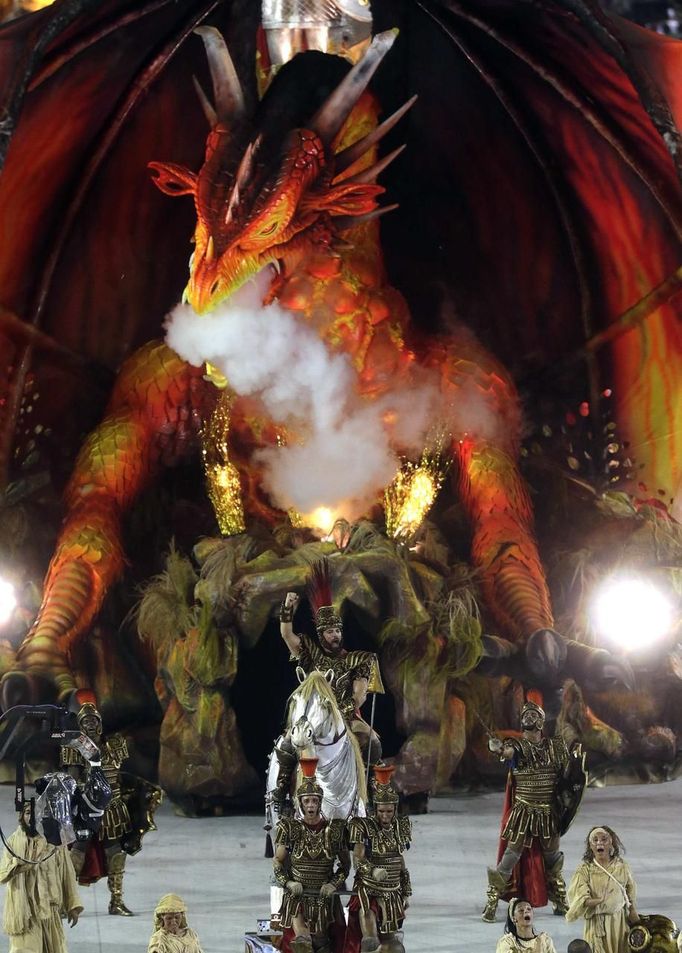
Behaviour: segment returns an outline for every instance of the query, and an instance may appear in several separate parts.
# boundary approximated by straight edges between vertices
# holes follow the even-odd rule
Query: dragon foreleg
[[[532,528],[532,513],[529,498],[513,456],[502,448],[466,439],[457,444],[459,463],[459,487],[473,527],[472,550],[473,561],[482,570],[482,583],[486,600],[500,625],[517,640],[523,640],[537,630],[550,629],[553,624],[549,595]]]
[[[152,342],[135,353],[123,366],[103,422],[92,432],[80,452],[65,495],[66,519],[45,579],[43,600],[38,616],[17,654],[21,671],[8,674],[3,681],[3,703],[5,707],[37,694],[45,681],[53,685],[62,700],[77,688],[69,662],[69,652],[93,620],[110,585],[119,575],[125,562],[120,541],[121,517],[163,463],[172,463],[194,446],[201,419],[202,403],[207,403],[213,390],[202,378],[202,370],[189,366],[164,344]]]
[[[468,331],[460,330],[450,340],[431,345],[426,364],[441,370],[443,391],[447,397],[449,424],[453,437],[453,455],[457,458],[459,491],[472,527],[472,560],[482,573],[482,586],[486,601],[503,632],[517,642],[524,641],[535,632],[552,629],[553,621],[548,590],[534,535],[531,503],[517,464],[521,419],[518,396],[513,383],[502,367]]]

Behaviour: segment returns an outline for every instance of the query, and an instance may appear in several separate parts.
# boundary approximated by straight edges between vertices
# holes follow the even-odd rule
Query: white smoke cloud
[[[418,455],[434,422],[447,423],[454,437],[464,430],[454,404],[444,402],[435,372],[415,370],[407,382],[401,376],[398,389],[373,400],[360,396],[358,375],[348,355],[331,352],[310,324],[274,303],[264,307],[261,302],[270,279],[265,273],[212,312],[199,317],[189,305],[177,305],[166,321],[167,344],[194,366],[209,362],[223,372],[235,394],[260,399],[266,415],[286,428],[291,436],[286,445],[254,451],[264,470],[263,485],[277,507],[308,513],[321,506],[335,510],[342,503],[343,515],[351,518],[362,514],[395,475],[401,463],[397,451]],[[485,398],[477,401],[472,389],[464,387],[461,411],[479,427],[492,426],[494,417]]]

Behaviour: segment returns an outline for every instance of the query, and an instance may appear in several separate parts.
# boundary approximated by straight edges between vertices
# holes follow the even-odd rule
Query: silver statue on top
[[[276,68],[287,62],[300,51],[313,50],[343,55],[353,62],[357,61],[371,38],[372,20],[370,0],[262,0],[262,23],[267,39],[271,65]]]

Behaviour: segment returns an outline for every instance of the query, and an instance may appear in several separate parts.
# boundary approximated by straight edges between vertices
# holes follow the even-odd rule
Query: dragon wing
[[[409,146],[385,181],[402,210],[384,221],[383,238],[392,279],[409,298],[416,320],[429,330],[437,324],[444,287],[456,318],[469,325],[521,380],[562,367],[596,394],[601,386],[612,386],[635,453],[656,485],[672,489],[679,462],[682,402],[675,399],[682,349],[674,299],[682,247],[682,201],[673,152],[679,140],[672,116],[679,113],[680,46],[605,16],[591,0],[372,0],[376,30],[399,26],[402,36],[374,82],[386,113],[416,91],[420,101],[394,135]],[[0,202],[7,236],[0,254],[0,334],[10,368],[0,409],[0,471],[6,476],[27,374],[49,384],[58,398],[41,408],[41,423],[56,427],[71,446],[105,397],[115,367],[134,347],[158,333],[162,316],[179,295],[185,279],[193,212],[190,203],[170,203],[150,186],[146,162],[159,159],[198,168],[207,131],[189,77],[206,77],[203,52],[191,29],[206,17],[226,33],[251,100],[258,4],[149,0],[145,2],[59,0],[52,8],[2,29],[3,81],[12,135],[0,184]]]
[[[417,0],[401,4],[401,37],[376,82],[386,110],[410,93],[419,93],[418,103],[406,119],[408,148],[383,179],[392,201],[400,201],[401,213],[387,217],[381,232],[392,280],[408,295],[413,315],[430,327],[437,321],[444,287],[456,319],[470,326],[526,387],[541,375],[546,386],[568,377],[568,391],[594,397],[604,388],[613,388],[618,413],[638,462],[645,462],[648,481],[672,493],[682,457],[680,299],[672,296],[680,286],[682,218],[679,135],[673,120],[682,96],[682,44],[608,18],[595,4],[574,0],[545,0],[535,3],[512,0]],[[395,5],[373,3],[377,30],[395,21]]]
[[[5,238],[0,253],[0,348],[10,370],[0,387],[0,483],[7,477],[13,441],[20,451],[30,435],[17,432],[21,398],[27,386],[51,396],[33,408],[32,424],[54,429],[65,446],[75,448],[102,408],[121,360],[142,343],[159,335],[164,314],[179,299],[186,277],[194,215],[191,201],[171,203],[153,186],[146,163],[159,158],[196,168],[201,164],[208,128],[193,87],[192,76],[209,83],[203,44],[191,31],[208,17],[230,37],[237,19],[245,37],[235,44],[237,65],[244,69],[247,95],[256,96],[252,68],[255,52],[254,4],[183,0],[107,1],[59,0],[52,7],[9,24],[0,33],[2,95],[5,106],[5,160],[0,182],[0,203]]]

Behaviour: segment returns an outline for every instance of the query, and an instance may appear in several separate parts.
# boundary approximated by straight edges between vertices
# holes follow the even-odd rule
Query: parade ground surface
[[[196,820],[176,816],[166,802],[157,815],[159,831],[148,836],[142,853],[130,859],[125,884],[125,901],[138,914],[130,919],[108,916],[106,882],[81,890],[86,912],[75,929],[68,932],[69,953],[145,953],[157,899],[166,892],[179,893],[189,905],[189,924],[198,932],[205,953],[243,953],[245,931],[255,930],[257,919],[269,916],[269,861],[263,857],[264,841],[261,816],[238,816]],[[430,814],[413,817],[414,843],[406,857],[414,890],[405,931],[406,953],[493,953],[503,926],[506,904],[500,904],[497,924],[486,924],[479,920],[485,897],[486,867],[495,857],[503,796],[501,792],[432,800]],[[622,837],[638,886],[639,913],[662,913],[682,922],[682,873],[680,831],[682,780],[658,785],[617,786],[588,790],[576,822],[563,840],[568,878],[582,856],[587,829],[599,823],[607,823]],[[569,924],[546,908],[536,912],[537,929],[551,933],[558,953],[565,953],[569,940],[581,934],[582,923]],[[14,829],[10,788],[3,789],[2,822],[6,835]],[[0,951],[9,948],[6,937]]]

